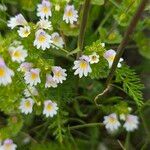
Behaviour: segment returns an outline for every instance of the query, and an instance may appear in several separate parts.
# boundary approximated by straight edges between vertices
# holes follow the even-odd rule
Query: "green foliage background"
[[[101,150],[103,145],[112,150],[121,149],[119,140],[127,150],[137,149],[145,150],[150,148],[150,122],[149,118],[150,112],[150,93],[149,95],[150,85],[149,71],[150,60],[149,38],[148,30],[150,23],[148,16],[149,4],[146,8],[141,20],[138,24],[132,37],[129,43],[126,47],[123,57],[125,61],[122,67],[117,69],[112,85],[111,92],[97,101],[102,105],[97,107],[94,102],[94,97],[101,92],[102,92],[105,86],[105,82],[109,72],[108,63],[103,57],[104,52],[109,49],[114,49],[116,50],[123,37],[125,31],[141,0],[91,0],[91,6],[86,30],[84,46],[84,54],[88,55],[96,51],[100,57],[99,63],[91,65],[92,71],[89,77],[80,79],[73,75],[72,66],[77,54],[77,38],[79,34],[79,28],[81,16],[80,15],[79,20],[74,27],[66,24],[62,19],[64,8],[66,4],[66,0],[50,0],[54,5],[58,4],[62,7],[59,12],[52,10],[53,15],[51,19],[53,27],[53,31],[58,31],[64,36],[65,42],[65,48],[68,52],[68,55],[62,51],[51,48],[46,51],[38,50],[33,46],[35,27],[35,23],[39,20],[36,16],[36,7],[40,0],[0,0],[0,4],[4,4],[8,7],[6,12],[0,11],[0,53],[4,58],[9,67],[16,71],[19,66],[17,63],[12,63],[11,59],[8,53],[8,47],[15,40],[20,40],[30,55],[26,60],[34,63],[34,67],[39,67],[42,71],[42,81],[45,81],[44,75],[51,70],[51,66],[58,65],[67,69],[67,80],[57,88],[44,89],[44,82],[36,87],[41,91],[39,96],[35,99],[42,104],[44,100],[49,99],[56,101],[59,108],[58,114],[53,118],[46,119],[42,114],[42,105],[36,106],[33,113],[29,115],[25,115],[21,114],[18,108],[20,101],[23,96],[23,90],[27,87],[23,82],[23,75],[16,72],[16,74],[11,85],[4,87],[0,85],[0,139],[12,138],[20,150],[70,150],[82,150],[86,149],[93,150]],[[132,113],[140,116],[140,125],[138,130],[132,133],[128,133],[122,128],[116,133],[112,135],[108,134],[103,125],[99,124],[103,121],[104,116],[114,112],[118,114],[128,113],[128,107],[132,107]],[[12,32],[6,25],[8,18],[21,12],[29,22],[32,27],[32,32],[30,36],[24,39],[20,39],[15,28]],[[69,3],[73,3],[80,14],[81,10],[83,0],[73,0]],[[107,45],[104,49],[99,42],[103,42]],[[88,124],[96,123],[92,126]]]

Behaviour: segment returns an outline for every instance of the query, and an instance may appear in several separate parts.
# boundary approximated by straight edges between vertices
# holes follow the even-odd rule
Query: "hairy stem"
[[[78,39],[78,44],[77,42],[79,51],[77,54],[77,58],[80,56],[83,50],[83,46],[85,33],[87,21],[88,15],[89,14],[90,2],[92,0],[85,0],[83,8],[83,12],[81,21],[79,34]]]
[[[127,45],[128,41],[129,40],[131,35],[133,32],[137,24],[144,9],[146,4],[149,1],[147,0],[142,0],[142,1],[137,10],[130,23],[128,27],[126,32],[125,33],[124,37],[117,50],[117,53],[112,66],[106,82],[106,86],[110,86],[108,85],[111,84],[113,76],[114,76],[116,68],[117,68],[117,65],[124,51],[125,46]]]
[[[68,54],[70,53],[66,50],[52,43],[50,44],[52,45],[59,49],[67,54]]]

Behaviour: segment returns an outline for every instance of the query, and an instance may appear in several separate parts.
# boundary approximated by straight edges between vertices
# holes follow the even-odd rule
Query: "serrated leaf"
[[[139,78],[134,71],[135,70],[130,69],[129,67],[124,65],[125,66],[121,66],[123,67],[117,69],[116,74],[116,82],[118,82],[123,84],[123,88],[126,93],[132,98],[133,98],[133,99],[137,105],[137,106],[141,107],[143,103],[143,96],[142,91],[144,87],[144,86],[141,82]]]
[[[102,57],[100,57],[100,59],[99,63],[95,64],[93,64],[91,65],[92,71],[90,74],[90,76],[92,79],[96,79],[103,78],[107,77],[108,73],[109,68],[108,70],[108,64],[106,60]]]
[[[120,35],[119,31],[115,30],[110,33],[104,28],[100,28],[99,32],[100,34],[101,40],[106,43],[113,44],[117,44],[121,42],[122,38],[121,33]]]

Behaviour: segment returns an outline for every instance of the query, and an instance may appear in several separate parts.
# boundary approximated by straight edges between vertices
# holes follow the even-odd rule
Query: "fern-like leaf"
[[[116,82],[121,83],[123,83],[123,88],[126,93],[131,97],[133,98],[133,99],[139,107],[142,106],[143,102],[142,100],[143,100],[142,90],[144,87],[140,80],[140,78],[136,75],[135,71],[131,69],[127,66],[123,66],[122,68],[118,68],[116,72]]]

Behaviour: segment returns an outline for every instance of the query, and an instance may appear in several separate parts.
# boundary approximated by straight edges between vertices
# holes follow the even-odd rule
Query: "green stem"
[[[70,53],[66,50],[52,43],[50,44],[52,45],[64,52],[68,54]]]
[[[122,149],[125,150],[126,150],[120,141],[121,140],[117,140],[117,141]]]
[[[121,9],[121,8],[118,3],[115,3],[117,2],[113,0],[109,0],[113,5],[120,9]]]
[[[84,128],[96,126],[103,126],[103,124],[101,123],[87,123],[89,124],[78,125],[69,127],[70,130],[79,129],[80,128]]]
[[[129,13],[128,12],[133,4],[135,3],[135,0],[131,2],[125,11],[125,13]]]
[[[0,21],[6,24],[8,23],[4,20],[0,18]]]
[[[29,85],[26,85],[21,76],[18,74],[18,76],[23,84],[24,84],[27,89],[31,95],[32,98],[36,103],[38,106],[39,104],[38,102],[30,90],[28,86]]]
[[[130,132],[127,132],[125,143],[125,149],[128,150],[130,149]]]
[[[146,122],[145,121],[143,114],[141,113],[144,113],[140,111],[139,113],[142,120],[145,131],[146,134],[148,138],[147,138],[149,141],[150,143],[150,131],[148,127]]]
[[[107,14],[103,20],[101,22],[99,26],[95,32],[95,35],[97,33],[106,22],[108,19],[112,14],[114,10],[114,8],[112,8]]]
[[[87,21],[88,16],[90,7],[90,1],[92,0],[85,0],[83,8],[83,12],[80,26],[80,30],[78,38],[78,43],[77,43],[79,51],[80,50],[77,54],[77,58],[80,57],[81,54],[83,50],[83,46],[85,33]]]
[[[132,33],[133,33],[134,29],[136,26],[139,20],[142,13],[143,12],[147,2],[149,1],[147,0],[142,0],[142,1],[134,16],[131,21],[125,34],[124,37],[117,50],[117,53],[112,66],[106,82],[106,86],[110,86],[108,85],[111,84],[113,76],[114,76],[116,68],[117,68],[117,65],[124,51],[124,47],[127,45],[128,41],[129,40]]]
[[[78,53],[80,50],[78,48],[68,53],[67,56],[68,56]]]

